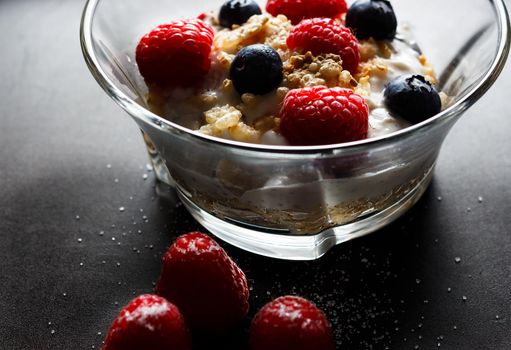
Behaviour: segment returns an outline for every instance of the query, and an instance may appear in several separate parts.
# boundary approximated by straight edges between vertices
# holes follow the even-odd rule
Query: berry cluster
[[[359,40],[393,40],[396,34],[397,20],[392,6],[388,0],[357,0],[348,8],[345,0],[267,0],[266,10],[274,16],[285,15],[294,25],[287,38],[287,48],[292,52],[300,54],[311,53],[315,56],[333,54],[340,57],[343,68],[355,76],[359,69],[360,57]],[[212,63],[211,58],[214,47],[214,28],[205,22],[214,23],[228,29],[241,25],[251,17],[262,13],[261,9],[254,0],[227,0],[221,8],[216,22],[203,13],[198,19],[177,21],[159,26],[141,39],[136,50],[136,59],[140,72],[148,84],[168,88],[190,87],[198,85],[208,74]],[[316,145],[354,141],[367,138],[368,120],[368,108],[360,95],[337,88],[316,87],[290,91],[285,99],[279,116],[281,120],[279,132],[293,145]],[[280,86],[285,86],[282,55],[268,44],[255,44],[238,48],[227,75],[239,95],[247,94],[264,95],[272,93]],[[406,77],[398,77],[388,84],[384,96],[384,101],[389,111],[395,115],[415,123],[425,120],[440,111],[440,99],[436,90],[421,76],[415,75],[413,79]]]
[[[162,271],[156,289],[157,296],[148,294],[137,297],[126,306],[112,324],[106,338],[102,350],[191,350],[191,334],[196,332],[200,334],[213,335],[223,334],[234,329],[247,315],[249,291],[245,274],[218,244],[206,234],[193,232],[176,239],[164,256]],[[267,304],[257,313],[252,322],[250,330],[250,346],[252,350],[292,350],[335,349],[331,327],[323,312],[308,300],[295,296],[285,296],[276,299]]]

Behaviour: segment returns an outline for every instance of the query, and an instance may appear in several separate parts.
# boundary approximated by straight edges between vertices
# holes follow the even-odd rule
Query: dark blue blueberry
[[[434,87],[422,75],[403,75],[395,78],[388,83],[384,92],[384,101],[387,108],[390,112],[412,123],[419,123],[435,115],[441,111],[441,101],[438,93]]]
[[[346,17],[346,26],[352,29],[359,40],[367,39],[372,37],[376,40],[391,40],[395,37],[397,25],[397,20],[392,6],[388,0],[357,0],[349,7]]]
[[[246,22],[250,17],[254,15],[258,15],[262,13],[260,8],[258,4],[253,0],[229,0],[223,4],[220,10],[219,19],[221,26],[228,28],[232,28],[232,25],[236,24],[240,25]]]
[[[274,49],[269,46],[260,44],[256,44],[242,48],[232,62],[230,70],[230,76],[235,88],[239,94],[250,93],[258,95],[262,95],[270,92],[276,89],[283,79],[283,64],[279,55]]]

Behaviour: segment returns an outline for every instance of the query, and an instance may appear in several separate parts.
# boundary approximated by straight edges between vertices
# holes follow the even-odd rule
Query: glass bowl
[[[134,57],[135,48],[141,36],[157,25],[176,19],[196,17],[199,13],[220,8],[223,0],[188,2],[173,0],[89,0],[85,7],[81,28],[81,44],[85,59],[93,75],[101,86],[139,125],[158,180],[175,188],[186,208],[209,231],[229,243],[255,253],[283,259],[317,259],[335,245],[377,230],[397,218],[418,201],[430,182],[441,146],[450,129],[465,111],[488,90],[501,72],[509,51],[509,21],[503,0],[465,0],[461,10],[459,0],[392,0],[399,21],[410,24],[416,41],[436,70],[439,78],[439,88],[453,98],[450,105],[433,118],[386,136],[343,144],[305,147],[258,145],[225,140],[199,134],[155,115],[147,107],[145,100],[147,88],[137,69]]]

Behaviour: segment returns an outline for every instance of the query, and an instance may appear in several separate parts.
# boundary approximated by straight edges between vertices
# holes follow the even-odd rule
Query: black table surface
[[[154,176],[146,167],[148,160],[137,126],[99,87],[89,73],[82,58],[78,39],[79,21],[84,1],[36,0],[1,0],[0,9],[0,349],[99,349],[110,323],[124,305],[136,295],[152,291],[161,267],[161,255],[177,235],[200,228],[172,194],[165,198],[156,195]],[[511,156],[511,111],[507,105],[511,96],[511,68],[509,63],[497,83],[456,125],[445,143],[432,184],[422,200],[402,218],[379,232],[337,247],[316,262],[287,262],[256,256],[225,244],[226,249],[247,274],[251,288],[251,316],[265,303],[279,295],[295,294],[309,298],[324,309],[334,328],[338,347],[344,349],[511,349]],[[224,349],[245,349],[245,332],[241,330],[219,342]],[[212,347],[197,343],[197,350]]]

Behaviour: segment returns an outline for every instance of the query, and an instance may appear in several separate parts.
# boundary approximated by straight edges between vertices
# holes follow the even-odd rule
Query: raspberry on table
[[[334,350],[335,348],[331,327],[323,312],[319,309],[311,302],[303,298],[295,296],[284,296],[278,298],[267,304],[257,313],[252,322],[250,330],[250,350]]]
[[[311,51],[313,55],[326,54],[337,54],[342,58],[343,64],[343,68],[353,73],[357,71],[360,60],[359,43],[357,39],[351,31],[351,30],[335,20],[327,18],[313,18],[304,20],[291,31],[287,39],[287,44],[289,48],[304,52]]]
[[[154,295],[146,294],[138,297],[133,300],[122,310],[111,326],[103,346],[101,350],[166,350],[170,349],[183,350],[191,350],[191,340],[183,317],[177,307],[161,297]]]
[[[174,87],[178,86],[185,87],[192,86],[199,81],[208,73],[211,66],[210,54],[212,49],[214,34],[213,28],[198,18],[189,20],[175,21],[157,27],[143,37],[141,39],[136,49],[136,60],[141,74],[148,84],[155,84],[162,87]]]
[[[335,18],[346,12],[348,8],[345,0],[268,0],[266,7],[267,12],[275,16],[281,14],[286,16],[294,24],[298,24],[302,19],[320,17]]]
[[[285,98],[280,113],[280,133],[293,145],[315,145],[334,144],[359,140],[367,137],[369,109],[363,97],[346,88],[329,88],[322,86],[314,86],[289,91]]]
[[[249,291],[245,274],[215,241],[207,235],[199,232],[192,232],[178,238],[167,251],[163,258],[163,268],[156,288],[157,294],[166,298],[177,305],[182,312],[188,325],[191,329],[207,333],[223,333],[234,327],[247,316]]]

